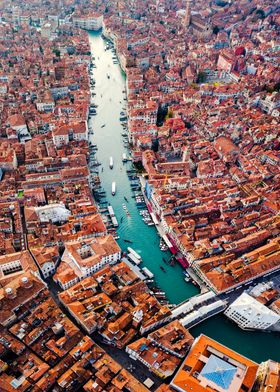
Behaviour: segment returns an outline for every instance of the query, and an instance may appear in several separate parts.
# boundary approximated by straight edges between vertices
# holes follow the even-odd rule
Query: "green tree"
[[[168,110],[167,106],[163,105],[159,105],[157,115],[157,120],[156,125],[158,126],[162,126],[165,118],[168,112]]]
[[[58,49],[54,49],[53,52],[56,56],[56,57],[60,57],[60,50]]]
[[[278,82],[274,85],[274,91],[278,91],[279,93],[280,89],[280,81]]]
[[[151,149],[155,152],[157,152],[159,148],[159,143],[158,139],[154,139],[152,142],[152,144]]]
[[[213,34],[217,35],[219,31],[220,30],[218,26],[214,26],[213,29]]]
[[[173,113],[169,108],[168,111],[165,117],[165,121],[166,120],[170,118],[173,118]]]
[[[204,83],[206,80],[206,76],[205,72],[201,71],[199,71],[197,78],[197,83]]]
[[[264,19],[265,18],[265,14],[263,10],[262,9],[258,9],[256,12],[256,15],[258,15],[260,19]]]

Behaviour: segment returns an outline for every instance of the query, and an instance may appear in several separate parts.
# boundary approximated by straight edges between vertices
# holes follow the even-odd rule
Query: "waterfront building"
[[[103,15],[96,13],[95,14],[85,15],[78,15],[76,13],[73,17],[73,25],[76,27],[81,28],[87,30],[92,30],[96,31],[101,29],[102,28],[103,20]]]
[[[275,312],[247,293],[243,292],[226,310],[225,315],[229,318],[236,323],[240,327],[247,330],[253,329],[267,331],[280,331],[280,315]]]
[[[211,339],[204,335],[200,335],[195,341],[189,353],[171,383],[171,387],[180,392],[187,392],[191,391],[202,392],[206,391],[221,392],[225,391],[232,392],[251,391],[253,386],[258,368],[257,364]]]
[[[54,280],[65,290],[75,283],[82,279],[91,275],[95,272],[99,270],[107,264],[114,264],[121,258],[121,250],[111,234],[104,237],[97,237],[90,239],[79,240],[65,243],[65,249],[61,259],[62,261],[57,271],[54,276]]]

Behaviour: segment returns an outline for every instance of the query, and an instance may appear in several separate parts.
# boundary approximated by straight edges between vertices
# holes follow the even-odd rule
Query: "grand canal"
[[[122,135],[123,129],[119,120],[120,113],[126,105],[125,94],[125,76],[119,65],[113,63],[111,50],[105,50],[105,43],[100,34],[96,33],[89,33],[91,52],[95,59],[96,68],[93,69],[93,76],[96,82],[94,91],[95,93],[94,102],[97,106],[97,115],[90,120],[90,124],[95,133],[91,137],[91,141],[99,146],[96,157],[102,164],[99,172],[102,186],[105,190],[107,199],[114,209],[117,218],[120,225],[118,229],[119,244],[124,252],[128,244],[141,255],[143,260],[142,266],[146,266],[155,276],[156,283],[166,294],[171,304],[177,304],[198,293],[198,289],[190,283],[184,281],[181,266],[177,264],[172,267],[163,263],[163,257],[170,258],[170,253],[159,250],[159,239],[155,227],[148,226],[143,222],[135,203],[126,170],[130,163],[122,163],[122,155],[125,151],[129,156],[129,152],[124,145]],[[224,316],[220,315],[206,321],[190,331],[195,336],[203,333],[234,349],[256,361],[262,361],[269,358],[280,360],[280,335],[242,331],[230,322]],[[114,180],[116,184],[117,190],[115,197],[111,195],[111,185]],[[109,160],[112,155],[115,162],[112,171],[109,167]],[[128,216],[122,206],[124,202],[131,216]],[[124,239],[132,241],[132,245],[125,243]],[[164,266],[165,272],[161,270],[160,265]]]

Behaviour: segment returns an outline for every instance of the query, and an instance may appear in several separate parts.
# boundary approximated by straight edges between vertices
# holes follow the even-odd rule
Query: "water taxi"
[[[116,181],[112,182],[112,192],[111,192],[113,196],[116,194],[116,182],[114,182]]]

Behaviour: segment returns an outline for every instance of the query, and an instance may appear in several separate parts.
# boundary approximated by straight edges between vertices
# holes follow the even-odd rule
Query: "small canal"
[[[120,238],[118,242],[124,252],[130,246],[141,255],[143,262],[140,266],[146,266],[155,276],[156,283],[166,294],[171,304],[177,304],[199,293],[198,288],[191,283],[185,283],[181,266],[177,264],[171,266],[163,262],[163,257],[168,260],[172,254],[160,250],[159,245],[160,239],[155,228],[144,223],[135,202],[126,170],[131,164],[122,162],[122,153],[130,154],[124,144],[122,135],[123,131],[120,120],[120,114],[126,106],[125,93],[125,75],[118,64],[113,63],[113,54],[111,50],[105,50],[106,45],[100,33],[90,33],[89,37],[92,55],[95,59],[96,68],[93,68],[93,76],[96,82],[94,91],[95,93],[94,102],[97,106],[97,115],[92,117],[89,124],[94,129],[94,134],[90,136],[90,141],[98,146],[96,157],[101,164],[99,172],[102,186],[106,192],[106,199],[113,208],[118,221],[120,225],[117,231]],[[232,348],[256,361],[261,361],[271,358],[280,361],[280,335],[268,334],[242,331],[230,322],[224,316],[220,315],[208,320],[191,330],[192,335],[196,336],[203,333]],[[112,181],[116,181],[116,196],[111,195]],[[110,156],[114,161],[114,167],[110,170],[109,163]],[[123,208],[122,204],[126,204],[129,216]],[[132,243],[126,243],[124,239],[132,241]],[[159,267],[163,266],[166,272]]]

